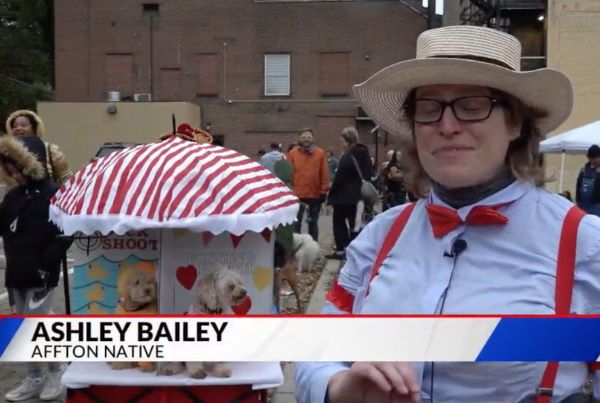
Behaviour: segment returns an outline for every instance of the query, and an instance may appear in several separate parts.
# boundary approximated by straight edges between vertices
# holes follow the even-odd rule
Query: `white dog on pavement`
[[[299,269],[303,272],[313,269],[314,264],[321,254],[320,245],[308,234],[293,234],[293,247],[295,251],[295,258]]]

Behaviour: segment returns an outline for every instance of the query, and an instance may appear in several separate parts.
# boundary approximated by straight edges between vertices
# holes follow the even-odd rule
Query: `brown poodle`
[[[125,295],[122,295],[116,310],[118,314],[136,315],[153,314],[157,314],[157,286],[155,276],[151,273],[142,269],[133,269],[127,273],[127,277],[124,280]],[[152,372],[156,370],[156,363],[144,362],[109,362],[108,364],[112,370],[118,370],[138,368],[143,372]]]
[[[142,311],[152,314],[157,314],[157,285],[154,275],[144,270],[136,270],[133,274],[129,276],[126,282],[126,286],[127,294],[121,297],[119,303],[121,308],[128,314],[135,313]]]

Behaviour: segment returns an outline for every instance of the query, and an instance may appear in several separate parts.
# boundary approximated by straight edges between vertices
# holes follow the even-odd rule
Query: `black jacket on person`
[[[0,140],[0,166],[6,173],[6,163],[9,162],[17,168],[28,181],[27,185],[18,185],[9,191],[0,205],[0,232],[3,238],[6,261],[5,286],[13,289],[53,288],[58,285],[61,265],[65,243],[58,238],[60,231],[49,219],[50,200],[57,191],[60,186],[48,178],[46,167],[46,147],[43,141],[36,136],[25,136],[21,137],[3,136]]]
[[[327,199],[327,203],[332,206],[341,205],[353,205],[358,203],[361,199],[361,194],[362,182],[352,157],[356,159],[357,164],[360,169],[365,181],[370,181],[371,173],[371,162],[369,150],[364,144],[358,143],[349,148],[342,156],[339,161],[337,170],[330,190]]]
[[[391,208],[406,203],[407,196],[407,192],[404,186],[404,179],[399,181],[390,179],[388,176],[392,167],[394,167],[403,172],[405,172],[405,170],[395,158],[388,163],[381,173],[382,190],[384,207]]]
[[[594,184],[591,203],[594,204],[600,204],[600,168],[597,168],[594,180]],[[581,189],[582,185],[582,181],[585,173],[585,170],[589,168],[590,164],[586,163],[584,167],[580,171],[578,177],[577,176],[576,189],[575,202],[579,204],[582,200]]]

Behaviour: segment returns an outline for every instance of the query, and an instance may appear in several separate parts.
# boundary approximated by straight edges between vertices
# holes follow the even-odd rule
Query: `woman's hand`
[[[329,385],[329,403],[418,403],[420,399],[420,387],[417,381],[412,364],[403,362],[389,363],[354,363],[349,370],[338,373],[331,378]]]

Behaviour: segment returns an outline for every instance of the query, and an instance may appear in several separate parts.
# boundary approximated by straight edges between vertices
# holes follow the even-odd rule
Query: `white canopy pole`
[[[559,180],[559,193],[562,193],[563,189],[562,190],[563,184],[564,173],[565,157],[565,151],[563,150],[561,157],[561,168]]]

